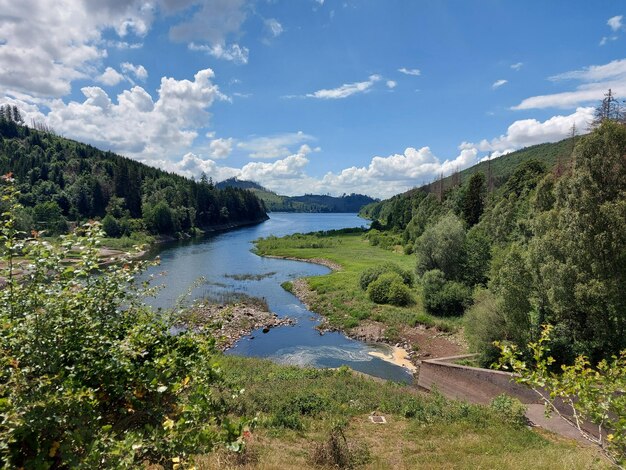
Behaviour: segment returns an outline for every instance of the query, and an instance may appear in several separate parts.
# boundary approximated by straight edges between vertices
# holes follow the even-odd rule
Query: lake
[[[260,224],[195,239],[164,244],[151,252],[151,256],[160,256],[161,265],[149,269],[146,275],[164,273],[152,283],[163,286],[158,295],[147,303],[159,308],[170,308],[176,304],[178,298],[187,293],[191,299],[205,297],[228,298],[233,292],[266,299],[271,311],[281,317],[286,316],[296,320],[296,325],[275,328],[264,334],[259,330],[242,339],[226,353],[247,356],[267,358],[279,363],[326,368],[332,368],[345,365],[355,370],[374,376],[396,381],[411,382],[412,376],[406,369],[371,355],[372,352],[389,352],[388,345],[356,341],[334,331],[320,335],[315,326],[319,324],[320,317],[309,310],[293,295],[282,288],[280,283],[302,277],[328,274],[329,269],[312,263],[261,257],[252,253],[253,241],[261,237],[286,235],[296,233],[364,226],[369,223],[355,214],[270,213],[270,219]],[[257,279],[235,280],[232,275],[257,274]]]

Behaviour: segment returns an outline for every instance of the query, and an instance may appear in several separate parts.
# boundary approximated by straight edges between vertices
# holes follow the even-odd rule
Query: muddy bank
[[[223,305],[206,301],[193,306],[184,313],[180,321],[180,326],[195,328],[201,331],[205,331],[215,337],[218,349],[222,351],[229,349],[239,340],[248,336],[251,341],[255,337],[250,335],[253,331],[261,329],[260,334],[268,333],[273,327],[294,325],[295,321],[289,318],[281,318],[269,311],[263,302],[247,301]]]

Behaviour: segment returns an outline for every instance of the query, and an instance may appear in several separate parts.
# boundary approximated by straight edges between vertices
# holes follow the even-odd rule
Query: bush
[[[16,192],[11,185],[4,185],[1,196],[10,206],[0,226],[0,242],[3,247],[0,272],[7,286],[0,289],[0,411],[0,466],[7,468],[124,468],[139,466],[144,462],[169,465],[174,457],[186,460],[184,456],[210,451],[217,443],[227,443],[233,448],[240,447],[243,422],[233,423],[228,420],[233,392],[226,386],[213,362],[214,340],[191,330],[171,335],[174,319],[165,314],[156,314],[143,305],[140,284],[134,282],[143,265],[128,260],[102,269],[98,263],[99,244],[102,233],[97,224],[83,226],[82,235],[73,234],[63,238],[59,247],[36,238],[27,239],[15,230]],[[28,262],[28,276],[16,277],[10,265],[16,257]],[[63,260],[75,259],[69,267]]]
[[[371,461],[371,456],[366,445],[352,443],[348,441],[344,433],[346,423],[340,422],[333,424],[328,434],[328,438],[323,442],[318,443],[312,450],[310,458],[312,464],[316,466],[337,468],[342,469],[349,469],[358,467],[366,464]]]
[[[372,282],[378,279],[378,277],[384,273],[392,272],[396,273],[400,276],[403,283],[409,287],[414,286],[414,276],[410,271],[402,269],[401,267],[394,263],[387,262],[368,268],[361,274],[360,281],[360,286],[362,290],[366,291]]]
[[[412,297],[410,289],[403,283],[399,282],[392,282],[389,287],[388,296],[388,303],[392,305],[399,306],[404,306],[409,305],[412,301]]]
[[[104,217],[102,221],[102,228],[108,237],[116,238],[121,237],[122,233],[120,225],[117,219],[109,214]]]
[[[496,413],[501,420],[514,426],[520,427],[526,425],[528,422],[526,415],[527,407],[517,399],[509,396],[503,393],[492,400],[489,407]]]
[[[439,270],[435,269],[425,273],[422,279],[424,308],[430,313],[441,316],[453,316],[463,314],[464,310],[471,302],[471,292],[470,288],[456,281],[446,281],[444,274]]]
[[[510,338],[509,332],[510,328],[505,315],[503,315],[503,303],[501,299],[491,291],[483,288],[478,288],[475,293],[473,304],[466,314],[464,324],[465,335],[469,344],[470,350],[480,354],[479,361],[482,366],[489,367],[500,358],[500,351],[494,344],[494,342],[506,338]]]
[[[393,283],[398,284],[403,286],[402,279],[399,274],[392,272],[387,272],[380,275],[376,280],[371,283],[367,289],[367,294],[370,300],[376,303],[381,304],[389,303],[389,294]]]

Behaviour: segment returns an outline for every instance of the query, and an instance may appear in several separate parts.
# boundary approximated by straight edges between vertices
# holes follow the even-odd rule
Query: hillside
[[[236,178],[231,178],[215,184],[217,188],[224,188],[229,187],[247,189],[251,191],[264,202],[268,211],[281,212],[312,212],[335,213],[348,213],[359,212],[363,206],[376,202],[377,200],[366,195],[356,194],[344,195],[340,197],[335,197],[327,195],[318,195],[308,194],[301,196],[289,196],[279,195],[263,187],[257,183],[251,181],[239,180]]]
[[[544,143],[525,148],[488,161],[481,162],[460,172],[448,176],[421,187],[417,187],[386,200],[365,206],[360,212],[361,216],[374,220],[378,219],[382,221],[388,216],[391,205],[397,204],[399,200],[413,198],[418,193],[429,193],[434,194],[441,198],[441,194],[445,193],[455,186],[460,186],[474,174],[480,172],[484,173],[486,178],[491,174],[491,189],[497,189],[503,185],[521,163],[531,160],[537,160],[545,164],[547,168],[551,169],[558,165],[564,168],[568,165],[576,142],[580,137],[565,139],[555,143]]]
[[[192,233],[197,229],[238,225],[267,219],[262,202],[249,191],[237,188],[217,189],[205,178],[197,182],[82,143],[24,126],[3,118],[0,122],[0,174],[12,174],[20,194],[19,202],[24,206],[19,215],[18,222],[22,231],[45,230],[49,236],[67,232],[71,225],[90,219],[102,219],[104,228],[109,236],[117,237],[146,231],[156,235],[179,236]]]

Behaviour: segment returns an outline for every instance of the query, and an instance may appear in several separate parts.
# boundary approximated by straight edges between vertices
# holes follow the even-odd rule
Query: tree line
[[[494,341],[516,345],[523,354],[530,354],[526,344],[540,339],[543,325],[552,325],[549,348],[557,364],[572,363],[577,356],[584,355],[593,363],[618,354],[626,348],[626,235],[626,128],[622,115],[606,104],[614,97],[609,93],[599,108],[592,132],[575,138],[574,146],[559,145],[563,152],[551,165],[540,159],[525,159],[502,184],[489,190],[486,173],[476,172],[459,185],[447,187],[442,197],[426,188],[415,190],[366,208],[364,212],[374,219],[369,242],[383,246],[403,246],[406,253],[414,253],[425,309],[435,315],[464,315],[466,335],[473,350],[480,353],[483,365],[491,365],[501,354]]]
[[[18,223],[23,231],[45,230],[48,235],[64,234],[74,224],[91,219],[101,219],[108,236],[118,237],[140,231],[173,236],[192,233],[196,230],[223,224],[260,221],[267,217],[263,203],[248,191],[235,188],[217,189],[205,174],[197,181],[163,171],[95,147],[60,137],[48,129],[40,130],[24,126],[18,109],[7,105],[0,108],[0,174],[11,173],[20,192],[20,202],[23,206],[18,217]]]

